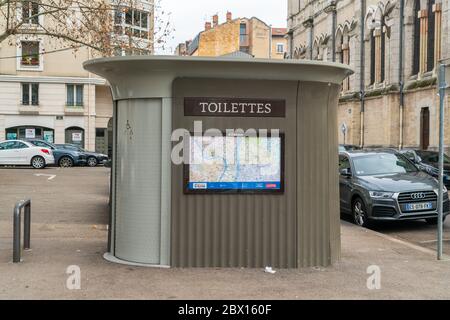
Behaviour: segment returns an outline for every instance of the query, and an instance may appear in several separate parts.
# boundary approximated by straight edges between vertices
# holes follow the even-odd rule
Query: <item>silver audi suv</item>
[[[428,174],[419,170],[414,164],[403,155],[393,150],[355,150],[340,153],[339,158],[340,184],[340,198],[341,212],[351,214],[355,223],[360,226],[366,227],[376,220],[411,220],[424,219],[431,224],[437,224],[437,210],[439,185],[437,180]],[[444,186],[444,200],[443,204],[444,218],[450,213],[449,196]]]

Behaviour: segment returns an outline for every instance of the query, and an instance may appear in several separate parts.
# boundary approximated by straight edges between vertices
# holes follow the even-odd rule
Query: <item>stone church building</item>
[[[339,143],[353,144],[368,147],[416,147],[424,149],[434,149],[438,147],[439,100],[437,89],[438,66],[441,59],[450,58],[449,13],[450,0],[288,0],[288,57],[292,59],[309,59],[340,62],[350,65],[356,73],[343,83],[339,106],[339,126],[348,128],[339,132]],[[447,99],[445,109],[446,113],[445,142],[447,149],[450,141],[450,117]]]

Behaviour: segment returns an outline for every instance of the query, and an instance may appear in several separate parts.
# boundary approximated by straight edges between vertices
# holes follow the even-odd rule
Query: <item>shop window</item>
[[[83,106],[84,85],[77,85],[69,84],[66,86],[67,90],[67,106],[76,106],[80,107]]]
[[[70,127],[65,130],[65,143],[69,144],[73,144],[83,148],[84,146],[84,129],[77,127]]]
[[[24,126],[18,127],[12,127],[6,129],[6,140],[13,140],[17,139],[21,140],[26,139],[39,139],[44,140],[48,142],[53,143],[54,131],[53,129],[44,127]]]
[[[27,24],[38,24],[39,22],[39,6],[38,2],[32,1],[23,1],[22,4],[22,21]]]
[[[32,105],[37,106],[39,103],[39,84],[35,83],[22,83],[22,105]]]
[[[21,44],[22,51],[21,58],[21,66],[27,66],[38,67],[40,64],[39,43],[38,41],[22,41]]]

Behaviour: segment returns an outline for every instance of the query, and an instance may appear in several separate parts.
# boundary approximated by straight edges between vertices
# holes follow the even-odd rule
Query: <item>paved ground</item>
[[[346,222],[342,224],[342,261],[331,268],[314,268],[298,270],[278,270],[273,276],[258,269],[156,269],[132,267],[109,263],[101,258],[106,246],[107,230],[106,232],[109,168],[73,168],[68,169],[48,169],[40,171],[29,169],[0,169],[0,299],[15,298],[40,299],[206,299],[373,299],[450,298],[450,262],[436,262],[434,252],[407,242],[396,240],[376,232],[359,228]],[[11,264],[11,213],[15,201],[30,195],[33,201],[32,252],[24,252],[22,264]],[[67,277],[66,270],[69,265],[78,265],[81,269],[81,290],[68,290],[66,286]],[[381,271],[381,290],[367,290],[367,268],[371,265],[378,265]],[[414,232],[414,228],[401,227],[405,235]],[[418,233],[422,238],[421,228],[429,228],[422,224],[416,224]],[[50,176],[35,176],[35,174],[46,174]]]
[[[384,222],[377,222],[371,229],[397,239],[407,241],[431,250],[436,250],[437,244],[437,225],[430,225],[425,222],[425,220],[419,220],[415,221]],[[444,231],[443,236],[444,240],[443,253],[450,256],[450,217],[444,222]],[[349,222],[353,219],[349,216],[343,216],[344,220]]]
[[[437,244],[437,225],[430,225],[423,221],[404,221],[401,223],[386,223],[380,224],[373,229],[375,230],[396,238],[408,241],[432,250],[436,250]],[[443,233],[444,243],[443,252],[448,255],[450,255],[450,218],[444,222],[444,235]]]

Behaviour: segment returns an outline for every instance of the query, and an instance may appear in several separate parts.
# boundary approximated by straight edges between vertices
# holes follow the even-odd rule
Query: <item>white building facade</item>
[[[74,50],[62,47],[56,40],[46,36],[17,35],[10,41],[0,42],[0,140],[37,138],[58,144],[67,143],[77,144],[91,151],[110,153],[112,140],[111,123],[113,104],[109,87],[104,79],[99,78],[83,69],[82,63],[95,57],[96,53],[90,48],[84,47]],[[153,25],[153,1],[142,1],[142,5],[138,6],[139,10],[135,9],[128,11],[121,6],[120,11],[120,26],[124,31],[129,22],[134,37],[139,37],[139,43],[152,41]],[[30,19],[24,27],[39,28],[36,20]],[[119,15],[117,11],[112,13],[115,17],[115,31],[119,31],[117,25]],[[39,24],[45,25],[45,16],[40,16]],[[139,23],[139,35],[134,31],[136,23]],[[22,11],[22,16],[33,10]],[[125,54],[138,54],[132,50]],[[145,54],[150,54],[152,50],[146,50]],[[134,19],[138,12],[140,19]],[[119,32],[122,38],[127,36]],[[124,54],[119,49],[117,54]],[[128,22],[130,14],[133,19]]]

